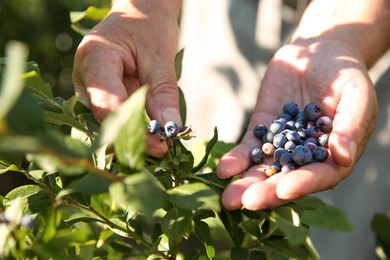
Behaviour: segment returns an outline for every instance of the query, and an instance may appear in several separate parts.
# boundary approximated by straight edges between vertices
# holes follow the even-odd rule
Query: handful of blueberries
[[[262,163],[266,156],[273,157],[275,162],[265,169],[265,175],[270,176],[281,171],[285,173],[313,162],[324,162],[328,157],[328,140],[332,127],[333,122],[330,117],[323,115],[322,111],[316,104],[312,103],[307,104],[301,112],[297,104],[290,102],[283,105],[283,113],[269,125],[269,130],[265,124],[258,124],[253,130],[253,134],[262,141],[262,146],[251,151],[250,156],[251,161],[256,164]]]

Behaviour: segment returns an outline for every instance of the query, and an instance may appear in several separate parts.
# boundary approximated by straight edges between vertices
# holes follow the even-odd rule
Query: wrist
[[[348,47],[348,48],[361,55],[364,64],[369,68],[390,46],[390,34],[387,33],[390,29],[390,1],[386,0],[373,0],[372,2],[364,0],[345,0],[341,1],[333,0],[314,0],[307,8],[298,26],[291,39],[291,43],[304,41],[309,42],[331,42],[340,44]]]

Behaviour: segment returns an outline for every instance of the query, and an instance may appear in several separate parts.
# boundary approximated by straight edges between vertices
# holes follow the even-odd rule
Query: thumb
[[[150,73],[146,81],[149,85],[149,90],[146,99],[146,109],[148,114],[150,118],[156,120],[163,125],[169,121],[174,121],[180,128],[182,125],[180,114],[179,101],[179,92],[174,68],[173,63],[169,64],[161,65]]]
[[[342,94],[339,102],[333,124],[333,129],[329,141],[329,147],[334,158],[337,163],[342,166],[347,167],[351,166],[361,155],[374,129],[378,109],[377,106],[375,90],[370,80],[362,75],[347,82],[343,88]]]

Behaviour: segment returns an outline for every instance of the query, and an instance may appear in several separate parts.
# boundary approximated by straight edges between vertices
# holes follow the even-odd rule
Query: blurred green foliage
[[[12,40],[17,40],[26,43],[29,47],[29,59],[37,62],[41,70],[42,75],[44,79],[53,89],[56,96],[68,97],[73,94],[73,86],[71,77],[74,55],[82,36],[72,30],[69,15],[70,11],[84,11],[88,6],[106,7],[110,6],[111,0],[0,0],[0,57],[4,57],[4,50],[6,43]]]

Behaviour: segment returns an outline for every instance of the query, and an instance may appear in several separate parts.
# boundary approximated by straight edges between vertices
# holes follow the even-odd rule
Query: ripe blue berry
[[[287,164],[282,166],[281,172],[286,173],[290,172],[291,171],[296,169],[297,168],[295,164],[293,163],[289,163]]]
[[[289,150],[287,151],[292,151],[296,146],[296,144],[292,141],[287,141],[284,146],[284,149]]]
[[[326,116],[321,116],[316,120],[315,125],[324,133],[329,133],[332,129],[333,120],[330,117]]]
[[[329,134],[322,134],[322,135],[318,137],[318,141],[319,145],[323,146],[324,147],[328,147],[328,144]]]
[[[164,127],[165,133],[168,138],[173,138],[178,134],[179,130],[179,129],[176,123],[172,121],[168,121],[165,125]]]
[[[253,163],[258,164],[262,163],[264,160],[265,155],[264,155],[263,151],[259,148],[255,148],[251,151],[250,156],[250,158]]]
[[[280,148],[284,147],[284,146],[287,141],[287,139],[285,135],[281,133],[277,134],[276,134],[273,139],[273,144],[276,148]]]
[[[309,137],[318,138],[321,134],[321,133],[320,129],[316,126],[312,126],[307,129],[307,133]]]
[[[274,158],[275,162],[279,162],[281,157],[284,153],[288,153],[289,152],[285,149],[283,148],[279,148],[275,150],[274,153]]]
[[[266,135],[268,131],[267,127],[263,124],[259,124],[258,126],[257,124],[253,130],[253,133],[255,137],[259,138],[260,140],[262,139],[264,135]]]
[[[36,224],[36,222],[33,216],[31,215],[23,215],[22,219],[21,220],[21,224],[20,222],[21,227],[25,228],[26,229],[31,229],[35,228]]]
[[[280,158],[279,163],[283,166],[290,163],[293,163],[292,153],[289,152],[287,153],[282,154]]]
[[[321,115],[322,117],[322,111],[317,105],[313,103],[310,103],[305,106],[304,111],[305,118],[309,121],[314,121],[320,117]]]
[[[286,127],[286,122],[284,120],[278,119],[276,120],[275,120],[271,123],[270,127],[270,131],[276,134],[282,132]]]
[[[300,142],[301,138],[301,137],[297,131],[290,131],[286,134],[286,138],[290,141],[295,142],[293,143],[298,144]]]
[[[147,125],[148,132],[154,134],[158,133],[160,130],[160,126],[158,122],[156,121],[158,120],[151,120]]]
[[[295,117],[299,112],[299,110],[297,104],[296,104],[292,102],[288,103],[286,103],[283,107],[283,112],[292,116],[293,117]]]
[[[285,122],[292,120],[293,117],[289,114],[285,113],[282,114],[281,114],[278,116],[278,120],[283,120]]]
[[[311,163],[313,160],[313,156],[311,150],[306,147],[299,145],[293,150],[292,155],[292,157],[295,163],[301,166]]]
[[[266,142],[272,143],[273,141],[273,139],[275,135],[276,134],[272,132],[268,132],[264,137],[263,135],[263,143],[268,143]]]
[[[313,150],[313,160],[317,162],[324,162],[328,157],[328,152],[325,147],[319,146]]]

